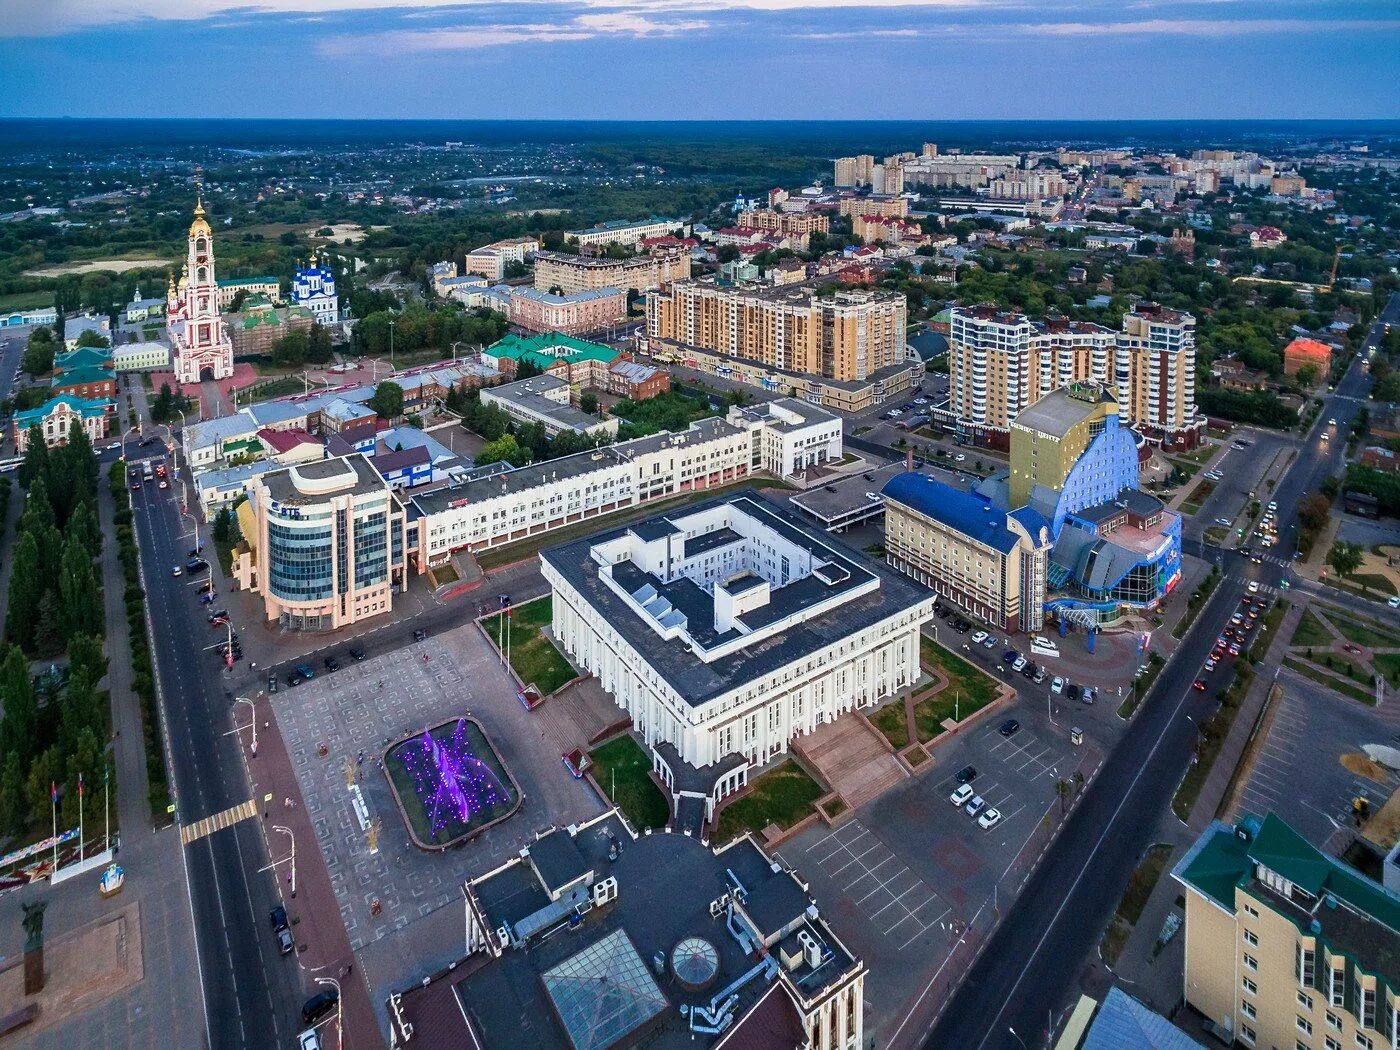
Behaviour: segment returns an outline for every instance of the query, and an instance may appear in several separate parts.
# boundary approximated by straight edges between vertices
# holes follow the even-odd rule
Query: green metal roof
[[[112,367],[103,365],[80,365],[76,367],[66,368],[56,373],[50,386],[56,387],[98,383],[115,380],[115,372]]]
[[[100,366],[112,362],[113,349],[94,347],[81,347],[72,351],[62,352],[55,355],[55,370],[59,372],[83,366]]]
[[[47,401],[42,405],[33,409],[16,412],[14,418],[17,426],[22,430],[27,430],[31,425],[41,424],[44,418],[51,414],[60,402],[64,403],[84,417],[92,417],[105,415],[108,407],[112,402],[104,400],[87,399],[69,394],[62,394]]]
[[[243,277],[220,279],[216,282],[218,287],[238,287],[250,285],[277,283],[278,279],[274,276],[261,276],[257,277]]]
[[[524,359],[543,368],[562,360],[571,363],[589,360],[612,362],[621,355],[619,351],[605,345],[573,337],[556,331],[528,337],[510,334],[488,348],[486,353],[492,356],[506,358],[517,361]]]

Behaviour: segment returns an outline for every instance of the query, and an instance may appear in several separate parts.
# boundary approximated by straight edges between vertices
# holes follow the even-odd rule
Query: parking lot
[[[1070,743],[1067,726],[1050,724],[1042,703],[1019,702],[933,747],[933,757],[915,776],[856,811],[855,818],[835,829],[820,827],[805,831],[779,849],[781,857],[810,882],[814,897],[843,940],[867,963],[876,993],[867,997],[868,1023],[879,1044],[926,997],[934,977],[947,978],[940,970],[979,911],[985,914],[1008,907],[1047,838],[1046,816],[1058,816],[1057,779],[1072,782],[1077,769],[1089,778],[1104,754],[1089,736],[1081,747]],[[1001,817],[990,829],[949,800],[962,769],[975,767],[972,790]],[[999,729],[1011,717],[1021,726],[1007,737]]]
[[[1400,774],[1387,770],[1380,781],[1353,772],[1341,764],[1342,755],[1359,754],[1366,744],[1400,745],[1400,711],[1393,705],[1373,708],[1327,689],[1285,668],[1278,679],[1284,688],[1271,715],[1267,734],[1256,746],[1248,773],[1231,803],[1230,820],[1244,813],[1262,814],[1272,811],[1298,829],[1311,842],[1320,845],[1336,828],[1350,824],[1352,799],[1364,796],[1376,810],[1400,784]]]

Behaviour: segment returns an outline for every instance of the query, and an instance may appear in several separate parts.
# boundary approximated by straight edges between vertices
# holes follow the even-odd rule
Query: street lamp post
[[[257,743],[256,710],[253,701],[244,697],[239,697],[234,700],[235,707],[241,703],[245,703],[249,705],[250,711],[250,721],[252,732],[251,752],[253,757],[257,757]]]
[[[1012,1026],[1008,1026],[1008,1032],[1016,1038],[1023,1048],[1027,1048],[1027,1045],[1022,1037],[1018,1033],[1017,1034]]]
[[[337,1025],[337,1050],[343,1050],[343,1000],[341,986],[338,979],[326,976],[317,976],[316,983],[323,986],[329,985],[335,988],[337,999],[336,1021]]]
[[[280,832],[286,833],[291,841],[290,862],[290,895],[293,900],[296,896],[295,838],[291,830],[284,826],[278,825],[274,825],[273,830]]]
[[[390,349],[391,365],[391,369],[396,369],[394,362],[394,329],[396,322],[392,318],[388,321]]]

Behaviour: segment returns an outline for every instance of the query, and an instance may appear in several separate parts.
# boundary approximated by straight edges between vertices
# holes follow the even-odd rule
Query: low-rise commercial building
[[[614,220],[585,229],[567,231],[566,236],[575,241],[581,247],[591,246],[604,247],[611,244],[634,245],[644,239],[666,236],[683,224],[675,220],[653,217],[646,220],[631,222],[623,220]]]
[[[540,554],[542,574],[554,590],[552,633],[579,667],[593,674],[631,716],[634,729],[650,745],[668,744],[682,763],[702,769],[735,756],[758,765],[787,750],[793,737],[855,709],[871,706],[913,682],[919,675],[919,627],[932,616],[935,596],[750,492],[745,491],[548,549]]]
[[[634,401],[646,400],[670,390],[670,377],[668,373],[656,367],[629,360],[616,360],[607,370],[603,378],[603,390]]]
[[[590,415],[572,406],[570,400],[570,383],[554,375],[542,375],[483,389],[480,395],[482,404],[498,406],[517,422],[542,425],[550,437],[566,431],[581,434],[615,436],[618,429],[618,419]]]
[[[113,364],[117,372],[168,370],[171,366],[171,354],[169,346],[163,343],[155,341],[124,344],[115,348],[112,353]]]
[[[79,348],[79,338],[85,334],[107,340],[110,345],[111,330],[110,319],[105,315],[84,314],[66,317],[64,327],[64,343],[67,350],[72,351]]]
[[[52,307],[44,307],[36,309],[11,311],[0,315],[0,328],[24,327],[33,326],[54,326],[57,322],[57,310]]]
[[[112,401],[116,395],[116,372],[111,366],[85,365],[57,371],[51,381],[51,391],[55,396],[68,395],[89,400]]]
[[[788,397],[749,406],[732,406],[727,417],[730,423],[748,430],[752,439],[751,469],[765,471],[778,477],[787,477],[826,463],[839,461],[842,456],[842,421],[838,416],[821,408]]]
[[[523,336],[511,333],[481,352],[482,363],[503,375],[514,376],[522,361],[549,374],[557,375],[577,386],[606,387],[606,374],[614,364],[623,358],[622,352],[604,344],[569,336],[559,331],[530,336]]]
[[[568,295],[557,295],[534,288],[509,288],[507,295],[507,311],[511,323],[534,332],[559,332],[572,335],[580,335],[601,330],[624,320],[627,315],[627,293],[621,289],[607,288],[576,292]]]
[[[1298,338],[1291,341],[1284,349],[1284,370],[1286,375],[1295,376],[1303,367],[1312,366],[1316,371],[1318,381],[1326,380],[1330,373],[1333,351],[1332,347],[1317,340],[1302,338]]]
[[[262,595],[266,619],[292,630],[331,630],[391,611],[394,592],[405,583],[406,517],[404,508],[364,455],[357,454],[270,471],[253,479],[248,500],[237,508],[243,538],[235,552],[233,574],[240,587]]]
[[[1206,829],[1171,872],[1184,891],[1185,909],[1183,992],[1186,1003],[1245,1047],[1295,1047],[1299,1050],[1377,1050],[1400,1042],[1400,973],[1396,961],[1400,943],[1400,896],[1334,857],[1317,849],[1272,813],[1262,819],[1246,815],[1234,827],[1218,820]]]
[[[519,237],[494,242],[467,253],[464,260],[463,274],[479,274],[492,281],[502,281],[505,277],[508,266],[513,263],[524,264],[541,246],[535,237]]]
[[[228,310],[235,298],[242,294],[246,297],[259,295],[275,305],[281,304],[280,282],[273,276],[258,276],[254,277],[238,277],[217,279],[218,310]]]

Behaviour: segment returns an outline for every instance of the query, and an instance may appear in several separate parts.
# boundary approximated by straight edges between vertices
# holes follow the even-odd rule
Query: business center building
[[[919,627],[933,615],[934,595],[750,492],[731,495],[549,549],[540,554],[544,577],[554,590],[552,634],[580,668],[592,673],[631,716],[634,727],[649,746],[697,769],[736,759],[758,765],[787,750],[790,740],[853,709],[872,706],[913,682],[919,675]]]
[[[1138,487],[1137,441],[1132,431],[1120,425],[1117,399],[1106,385],[1083,381],[1054,390],[1021,412],[1011,426],[1011,469],[986,479],[970,491],[918,474],[901,474],[885,485],[888,562],[936,589],[944,600],[1006,629],[1037,630],[1047,615],[1089,625],[1111,624],[1134,612],[1154,609],[1179,581],[1181,568],[1181,518]]]

